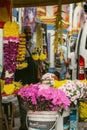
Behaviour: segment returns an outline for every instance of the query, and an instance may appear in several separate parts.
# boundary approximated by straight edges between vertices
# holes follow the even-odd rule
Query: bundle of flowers
[[[70,80],[68,81],[67,82],[67,83],[62,85],[59,89],[63,90],[67,96],[70,100],[71,101],[71,105],[74,104],[72,105],[77,105],[79,101],[80,100],[85,99],[87,95],[87,86],[85,82],[81,82],[80,80],[76,80],[72,81]]]
[[[62,85],[67,83],[67,80],[63,80],[59,81],[57,76],[55,74],[51,73],[46,73],[42,76],[41,80],[43,84],[49,84],[51,86],[55,88],[58,88],[62,86]]]
[[[57,79],[56,75],[52,73],[46,73],[42,76],[41,81],[43,84],[47,84],[51,86],[55,85],[54,84],[54,80]]]
[[[2,95],[11,95],[15,93],[16,94],[19,89],[22,88],[23,85],[22,84],[19,80],[19,82],[15,82],[13,81],[12,83],[8,84],[4,84],[4,83],[3,79],[1,82],[1,86],[3,86],[2,89]]]
[[[43,53],[40,49],[36,48],[35,48],[32,53],[32,57],[35,61],[39,60],[43,61],[46,60],[47,57],[46,54]]]
[[[70,105],[70,101],[69,99],[62,90],[56,89],[52,87],[49,87],[49,85],[38,83],[36,84],[35,84],[27,86],[22,87],[19,91],[18,94],[23,99],[23,103],[28,110],[39,111],[54,111],[56,110],[60,112],[61,114],[62,110],[67,110]]]

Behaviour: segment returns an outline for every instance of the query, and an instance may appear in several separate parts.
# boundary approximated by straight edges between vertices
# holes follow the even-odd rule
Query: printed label
[[[36,121],[28,120],[28,117],[27,120],[27,124],[29,128],[33,128],[37,130],[48,130],[52,128],[53,126],[53,129],[52,130],[54,129],[55,125],[55,121],[49,121],[51,122],[43,121]]]

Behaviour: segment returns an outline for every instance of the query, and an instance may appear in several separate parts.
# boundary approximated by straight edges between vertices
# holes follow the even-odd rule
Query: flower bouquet
[[[61,113],[63,110],[67,110],[70,105],[70,101],[63,91],[62,90],[51,87],[48,85],[40,83],[36,83],[38,84],[33,84],[26,86],[23,87],[19,90],[18,95],[21,96],[22,100],[23,98],[23,104],[27,110],[40,111],[57,111]]]

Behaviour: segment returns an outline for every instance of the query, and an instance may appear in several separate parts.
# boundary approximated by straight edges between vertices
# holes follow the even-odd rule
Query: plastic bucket
[[[26,125],[28,129],[29,130],[55,130],[55,127],[57,119],[59,116],[58,112],[56,111],[45,111],[37,112],[39,111],[32,112],[28,111],[27,113],[26,120]]]
[[[68,111],[64,111],[62,115],[60,115],[57,121],[56,126],[56,130],[70,130],[70,110],[66,110]]]

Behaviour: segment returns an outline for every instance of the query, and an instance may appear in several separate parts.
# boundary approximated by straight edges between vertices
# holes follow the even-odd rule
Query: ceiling
[[[87,2],[87,0],[9,0],[12,2],[12,7],[15,8],[28,7],[42,6],[48,6],[53,5],[57,5],[59,1],[61,1],[62,4],[67,4],[74,3],[83,2]],[[4,1],[5,1],[6,0],[4,0]]]

